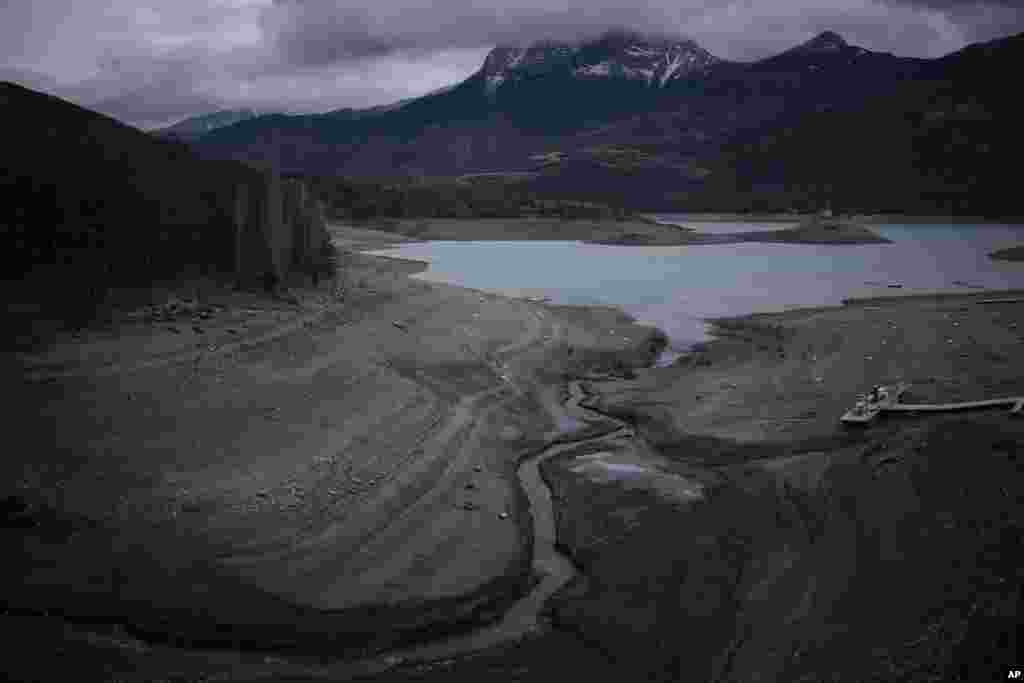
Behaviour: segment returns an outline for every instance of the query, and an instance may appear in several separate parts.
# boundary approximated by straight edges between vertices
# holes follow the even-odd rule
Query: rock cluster
[[[224,306],[202,303],[193,299],[172,299],[164,303],[153,305],[125,314],[126,318],[134,321],[151,323],[164,322],[176,322],[187,319],[196,324],[212,319],[216,313],[224,310]]]

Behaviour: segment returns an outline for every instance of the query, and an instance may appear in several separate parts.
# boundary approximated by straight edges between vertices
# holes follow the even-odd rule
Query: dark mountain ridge
[[[20,324],[12,318],[14,308],[26,310],[33,324],[47,317],[73,326],[90,321],[114,289],[143,288],[184,277],[220,278],[255,286],[268,271],[279,277],[320,268],[318,250],[327,238],[304,191],[296,184],[282,184],[279,178],[237,162],[202,160],[185,144],[163,140],[66,101],[10,83],[0,82],[0,109],[19,126],[7,129],[0,182],[5,200],[0,208],[0,256],[8,283],[2,295],[8,308],[6,331],[10,332]]]
[[[625,32],[613,32],[585,44],[543,43],[526,47],[495,47],[478,72],[450,89],[371,115],[342,112],[304,116],[255,118],[205,134],[195,143],[203,155],[241,160],[277,168],[286,173],[386,177],[456,176],[484,172],[532,173],[534,190],[583,198],[612,197],[633,208],[656,209],[685,208],[685,201],[709,185],[725,187],[723,159],[732,159],[737,144],[750,145],[751,136],[774,137],[808,118],[831,112],[857,112],[870,102],[883,111],[887,100],[954,79],[969,91],[971,78],[961,76],[978,68],[1005,72],[1015,55],[995,41],[987,65],[977,65],[971,47],[939,59],[917,59],[867,51],[828,31],[786,52],[757,62],[743,63],[718,59],[692,41],[645,37]],[[889,130],[895,124],[882,116],[873,122]],[[789,184],[786,178],[772,177],[766,185]],[[741,182],[765,185],[767,181],[741,178]],[[845,137],[850,131],[835,129],[832,134]]]
[[[1018,99],[1007,85],[1011,68],[1024,57],[1023,34],[969,47],[928,63],[911,78],[904,78],[895,89],[837,107],[795,112],[793,116],[738,132],[708,164],[714,169],[706,185],[686,198],[688,205],[706,209],[723,206],[761,210],[821,207],[828,203],[854,211],[932,212],[999,217],[1024,216],[1013,190],[1012,169],[1024,151],[1017,122],[1023,112]]]
[[[231,125],[235,123],[257,117],[262,114],[249,108],[224,110],[187,118],[172,125],[157,130],[153,132],[159,136],[171,139],[191,140],[199,137],[215,129]]]

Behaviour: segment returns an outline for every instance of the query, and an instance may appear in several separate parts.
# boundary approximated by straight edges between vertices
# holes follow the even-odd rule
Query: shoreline
[[[890,242],[865,226],[844,222],[834,222],[828,225],[804,224],[778,230],[741,232],[729,234],[702,233],[683,225],[662,222],[643,216],[631,219],[617,220],[601,220],[533,218],[493,219],[395,219],[386,221],[368,222],[359,229],[365,230],[370,227],[395,235],[394,241],[491,241],[542,240],[571,241],[618,246],[677,246],[755,242],[849,245]]]
[[[978,216],[875,214],[850,214],[844,216],[849,220],[862,223],[879,224],[893,223],[902,224],[945,224],[949,223],[960,224],[1015,224],[1024,223],[1024,216],[1012,216],[997,218]],[[765,214],[751,213],[747,214],[723,212],[691,213],[682,212],[675,214],[668,212],[663,214],[655,212],[643,214],[648,216],[663,215],[679,215],[695,222],[714,222],[795,223],[818,214],[806,213],[769,213]]]
[[[909,379],[914,403],[959,401],[1021,395],[1024,380],[1024,299],[998,306],[977,305],[994,292],[886,298],[863,301],[876,305],[819,307],[717,319],[716,338],[682,364],[665,369],[640,371],[633,381],[587,381],[589,408],[633,424],[638,438],[606,447],[570,451],[546,463],[545,477],[563,504],[557,533],[584,576],[552,602],[556,625],[586,636],[626,666],[645,665],[651,674],[675,680],[688,675],[701,680],[823,680],[841,669],[841,680],[893,679],[915,671],[949,680],[958,671],[986,671],[984,659],[1003,656],[996,640],[1014,632],[1019,606],[1019,506],[1009,494],[1022,478],[1012,464],[1024,448],[1024,421],[1002,408],[966,414],[890,416],[865,429],[842,428],[837,419],[869,385]],[[871,608],[881,600],[890,606],[883,624]],[[678,645],[684,632],[688,648],[657,647],[657,637]],[[665,543],[664,529],[672,529],[672,543]],[[975,641],[985,627],[991,636]],[[985,562],[969,559],[986,552]]]
[[[345,299],[304,317],[302,305],[275,305],[248,315],[241,339],[229,334],[241,315],[228,303],[203,322],[203,339],[191,342],[159,320],[63,340],[39,353],[27,380],[14,434],[44,434],[36,461],[12,459],[5,463],[6,481],[21,483],[2,492],[18,519],[34,520],[11,565],[30,579],[33,589],[3,596],[9,619],[52,614],[70,626],[100,621],[113,623],[156,649],[161,642],[194,648],[243,647],[242,659],[258,652],[379,652],[492,622],[531,584],[529,512],[516,473],[522,451],[533,452],[556,434],[564,414],[559,397],[563,373],[631,366],[649,361],[660,336],[616,308],[551,306],[405,277],[425,264],[349,253]],[[63,443],[88,443],[73,479],[63,474]],[[69,524],[76,528],[68,540],[49,546],[33,543],[35,535]],[[45,403],[62,429],[46,432],[31,406]],[[147,556],[99,550],[125,542],[151,549]],[[86,590],[91,575],[116,567],[117,580]],[[131,605],[148,585],[161,587],[143,611]],[[192,595],[195,584],[209,585],[215,600]],[[399,456],[392,472],[380,456],[390,451]],[[94,547],[85,566],[70,559]],[[369,533],[350,551],[352,533]],[[359,598],[376,584],[379,598]],[[145,356],[155,348],[163,354],[152,363]],[[103,509],[107,495],[118,499],[115,507]],[[173,419],[174,432],[156,425]],[[192,604],[205,618],[187,616]]]
[[[471,632],[501,617],[530,581],[530,517],[517,474],[524,457],[562,443],[538,468],[555,501],[556,544],[582,572],[546,604],[557,629],[528,636],[515,648],[491,648],[485,655],[513,669],[524,665],[514,651],[543,653],[573,632],[601,657],[629,650],[665,670],[722,672],[723,663],[673,662],[628,634],[652,615],[621,602],[622,595],[643,595],[660,608],[657,633],[695,632],[709,656],[725,647],[728,620],[688,621],[672,605],[698,616],[710,604],[757,589],[754,577],[727,588],[708,578],[750,572],[780,589],[765,617],[744,613],[756,636],[730,659],[731,671],[790,671],[791,663],[772,661],[764,627],[793,607],[807,558],[772,579],[774,550],[730,541],[725,526],[747,529],[752,520],[736,510],[763,510],[765,519],[786,515],[744,483],[748,471],[769,490],[783,480],[820,508],[813,469],[860,463],[850,453],[876,442],[897,444],[919,424],[939,427],[949,419],[887,420],[865,433],[836,435],[836,419],[861,384],[912,368],[923,397],[1024,390],[1024,379],[1007,370],[1024,366],[1018,339],[1022,305],[970,306],[969,302],[1019,292],[994,290],[875,297],[848,304],[715,319],[717,337],[682,362],[662,369],[646,367],[660,335],[615,308],[547,305],[404,277],[423,263],[352,253],[350,299],[309,328],[218,356],[191,373],[192,390],[177,388],[175,365],[134,368],[119,378],[63,379],[34,387],[25,402],[55,394],[63,385],[89,391],[54,402],[51,413],[66,416],[85,403],[120,417],[120,444],[82,422],[62,421],[63,439],[84,441],[93,452],[59,488],[59,461],[43,453],[35,491],[56,505],[22,512],[41,525],[26,536],[71,527],[72,536],[53,547],[25,545],[36,561],[67,568],[33,580],[82,587],[83,575],[102,570],[108,527],[140,540],[155,528],[174,531],[189,557],[236,555],[245,574],[184,571],[185,585],[166,584],[166,567],[127,557],[120,596],[158,585],[188,606],[196,582],[216,588],[199,621],[183,616],[154,630],[138,629],[140,657],[179,666],[185,653],[199,658],[196,671],[276,671],[281,676],[340,677],[353,662],[315,663],[291,648],[302,640],[337,653],[347,647],[357,660],[371,653],[372,673],[400,676],[403,662],[393,649],[446,633]],[[405,594],[429,590],[453,568],[451,598],[393,600],[336,609],[308,605],[288,618],[267,589],[288,597],[281,570],[303,569],[309,595],[343,589],[317,567],[323,559],[341,553],[347,519],[386,520],[361,546],[371,550],[365,562],[325,568],[383,588],[410,575]],[[192,458],[130,465],[157,452],[137,441],[153,433],[152,415],[164,412],[214,443]],[[584,407],[628,423],[632,433],[576,435],[583,443],[563,442],[574,418],[561,385],[570,377],[580,378]],[[653,578],[672,574],[662,563],[672,558],[693,567],[680,602],[666,601]],[[400,466],[412,474],[361,474],[383,453],[413,455]],[[168,471],[157,483],[99,476],[115,462],[151,478],[154,465]],[[91,499],[108,491],[131,495],[112,515],[90,513]],[[242,605],[267,627],[217,632]],[[253,649],[203,656],[194,648],[247,643],[276,653],[272,665]],[[43,598],[34,590],[4,599],[54,611],[63,592]],[[775,528],[765,528],[765,543],[789,543],[803,559],[813,550]],[[352,232],[349,243],[379,248],[395,236]],[[254,432],[238,454],[227,449],[239,424]],[[655,531],[667,525],[682,530],[669,553]],[[437,680],[447,680],[447,666],[473,668],[476,655],[437,666]],[[219,427],[181,409],[181,401],[216,414]],[[339,417],[374,414],[379,420],[331,426]],[[335,508],[332,490],[358,491],[346,506]],[[144,612],[151,627],[168,602],[156,595],[157,604]],[[540,654],[524,664],[539,674],[552,664]],[[336,511],[349,513],[303,532],[302,526]],[[635,343],[610,342],[608,328],[624,331]],[[152,502],[177,510],[174,516],[153,517]],[[309,468],[303,462],[337,454],[337,462]],[[156,645],[161,627],[181,649]],[[14,418],[15,428],[31,432],[40,421]],[[938,328],[957,343],[934,349]],[[225,410],[231,393],[243,393],[246,404]],[[970,420],[1001,426],[1002,416],[985,414]],[[388,630],[387,638],[363,640],[368,628]],[[304,555],[289,555],[296,542],[277,538],[296,533]],[[595,585],[622,586],[625,593],[595,591]],[[238,593],[238,576],[258,591]],[[821,581],[836,582],[830,567],[819,571]],[[259,417],[267,406],[278,406],[273,419]],[[282,451],[299,435],[302,448]],[[167,494],[186,487],[204,494]],[[438,546],[439,534],[459,542]],[[163,452],[192,445],[161,444]],[[502,558],[485,569],[480,558]],[[235,498],[254,509],[234,510]],[[681,543],[711,537],[710,545]],[[32,489],[14,488],[23,501]],[[649,569],[636,577],[637,561]]]

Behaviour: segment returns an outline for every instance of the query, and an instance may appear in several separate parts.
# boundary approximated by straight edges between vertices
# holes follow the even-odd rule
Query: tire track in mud
[[[587,426],[580,430],[560,433],[539,451],[528,455],[521,461],[518,470],[519,483],[529,499],[533,528],[532,567],[539,580],[530,590],[509,607],[495,623],[483,626],[468,633],[382,654],[370,659],[331,666],[319,671],[319,675],[344,679],[378,674],[401,665],[422,665],[472,654],[488,648],[512,642],[544,630],[547,626],[541,615],[544,605],[551,596],[576,576],[577,571],[570,558],[558,550],[555,516],[551,493],[540,472],[540,466],[547,460],[579,445],[599,443],[635,436],[633,428],[623,421],[590,410],[579,404],[587,398],[579,381],[575,380],[569,383],[569,399],[566,404],[566,412]],[[617,427],[595,435],[589,423],[597,421],[614,423]]]

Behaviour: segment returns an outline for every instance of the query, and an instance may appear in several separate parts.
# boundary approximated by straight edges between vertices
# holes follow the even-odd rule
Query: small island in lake
[[[777,230],[740,233],[734,236],[741,238],[740,241],[822,244],[850,244],[891,243],[891,241],[861,224],[830,217],[813,216],[794,227]]]

